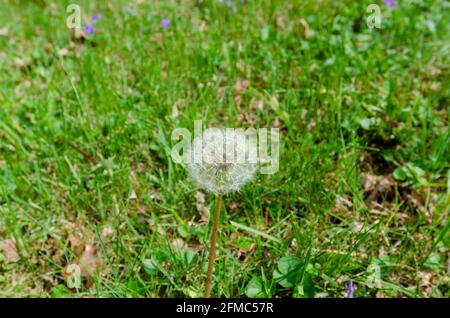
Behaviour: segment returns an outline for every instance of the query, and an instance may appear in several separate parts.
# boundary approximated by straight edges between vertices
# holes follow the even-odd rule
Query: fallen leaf
[[[201,192],[202,191],[197,191],[196,194],[197,201],[200,203],[204,203],[205,201],[205,193]]]
[[[7,240],[2,241],[2,245],[4,257],[6,263],[12,263],[16,262],[20,260],[20,257],[17,250],[16,243],[12,240],[11,239],[7,239]]]
[[[2,28],[0,28],[0,36],[8,36],[9,32],[9,28],[10,27],[6,26]]]
[[[237,106],[240,106],[242,102],[242,96],[240,95],[236,95],[234,98],[235,102]]]
[[[229,209],[232,211],[235,210],[239,208],[239,204],[237,202],[233,202],[229,205]]]
[[[196,205],[197,210],[200,214],[201,220],[204,222],[208,222],[209,216],[209,211],[207,207],[205,207],[205,205],[201,203],[199,203],[197,204]]]
[[[129,198],[129,200],[137,200],[138,198],[138,197],[135,191],[133,190],[130,195]]]
[[[74,247],[78,247],[81,243],[81,237],[78,235],[74,234],[70,234],[69,237],[70,246],[73,248]]]
[[[432,283],[433,278],[433,274],[428,272],[419,272],[420,284],[421,287],[424,287],[431,286],[433,282]]]
[[[159,201],[161,200],[161,196],[160,195],[156,190],[151,190],[153,191],[150,191],[149,195],[151,199]]]
[[[287,18],[284,16],[278,16],[276,19],[276,24],[278,28],[281,32],[285,31],[286,29]]]
[[[175,103],[172,108],[172,112],[171,117],[174,119],[178,118],[179,114],[179,111],[176,103]]]
[[[102,231],[101,233],[102,237],[106,238],[107,237],[113,234],[114,234],[114,230],[113,228],[109,226],[105,226]]]
[[[171,244],[175,251],[178,250],[182,250],[185,246],[184,240],[180,238],[176,238],[172,240]]]
[[[97,270],[101,265],[101,259],[99,259],[97,254],[98,250],[98,248],[97,247],[93,245],[87,244],[79,261],[79,264],[81,271],[80,275],[85,277],[92,276]]]
[[[184,108],[186,105],[186,100],[184,99],[178,99],[174,104],[172,108],[172,112],[171,117],[174,119],[178,118],[180,113],[179,110],[179,108]]]
[[[69,55],[69,50],[65,48],[62,48],[58,50],[58,55],[62,57]]]
[[[237,95],[240,95],[246,91],[250,84],[251,83],[247,80],[239,80],[235,83],[234,88],[234,90]]]
[[[309,30],[310,30],[308,22],[304,19],[299,19],[298,22],[303,26],[304,30],[303,34],[305,39],[307,39],[309,35]]]
[[[371,203],[376,201],[381,194],[385,193],[392,188],[395,184],[395,182],[390,175],[376,175],[369,173],[361,173],[361,182],[363,186],[363,192],[366,197],[365,201],[366,205],[370,205]]]
[[[138,174],[142,174],[145,173],[145,164],[143,163],[139,163],[138,166],[137,170]]]
[[[76,234],[70,234],[68,238],[69,239],[70,247],[71,247],[74,254],[78,256],[79,255],[82,253],[83,249],[82,240],[81,236],[80,236]]]
[[[30,62],[32,61],[27,58],[21,59],[23,58],[14,58],[12,62],[12,66],[16,68],[23,69],[21,70],[31,67],[32,63]]]

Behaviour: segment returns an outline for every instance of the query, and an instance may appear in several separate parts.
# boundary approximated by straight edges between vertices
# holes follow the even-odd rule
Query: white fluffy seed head
[[[237,191],[246,183],[252,179],[257,169],[257,165],[256,152],[257,148],[255,139],[239,130],[211,129],[204,131],[203,135],[194,139],[191,148],[187,151],[190,159],[187,165],[190,177],[201,187],[209,192],[216,194],[221,193],[225,194],[229,192]]]

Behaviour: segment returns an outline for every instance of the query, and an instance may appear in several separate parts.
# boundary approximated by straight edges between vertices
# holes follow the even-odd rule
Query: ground
[[[447,1],[398,1],[394,8],[381,1],[220,0],[187,1],[19,1],[9,0],[0,2],[0,297],[201,297],[204,291],[210,233],[209,212],[214,210],[215,197],[193,184],[184,167],[171,161],[171,130],[182,127],[192,130],[195,118],[203,121],[204,127],[278,127],[281,135],[279,169],[274,175],[259,174],[239,192],[224,196],[212,296],[229,297],[346,297],[351,280],[355,297],[449,297],[449,157],[449,5]],[[65,11],[71,2],[81,7],[81,29],[70,31],[65,22],[74,11]],[[374,2],[381,11],[380,27],[368,28],[376,11],[366,10]]]

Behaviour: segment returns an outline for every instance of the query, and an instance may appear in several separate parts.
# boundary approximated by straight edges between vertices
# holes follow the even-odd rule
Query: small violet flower
[[[87,24],[84,28],[84,30],[86,33],[87,34],[90,36],[94,34],[95,33],[95,29],[93,25],[94,24]]]
[[[353,298],[354,294],[354,289],[353,282],[354,281],[350,280],[347,288],[348,291],[347,298]]]
[[[383,0],[383,2],[391,8],[393,9],[397,7],[397,4],[395,0]]]
[[[92,22],[93,23],[99,20],[100,18],[101,20],[102,15],[99,13],[95,13],[97,14],[93,15],[91,20]]]
[[[171,26],[171,22],[170,19],[162,19],[161,22],[161,27],[164,29],[166,29],[170,27]]]

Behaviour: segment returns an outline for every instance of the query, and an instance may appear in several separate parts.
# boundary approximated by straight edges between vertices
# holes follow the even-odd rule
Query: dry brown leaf
[[[411,194],[406,194],[406,198],[412,203],[413,207],[422,213],[425,214],[427,223],[431,223],[433,219],[433,215],[435,210],[434,202],[435,204],[435,197],[432,195],[429,196],[429,199],[427,203],[427,194],[428,188],[424,188],[420,191],[412,191]]]
[[[0,28],[0,36],[8,36],[9,32],[9,27],[7,26]]]
[[[284,16],[278,16],[276,19],[276,24],[279,30],[283,32],[286,30],[287,18]]]
[[[303,34],[305,39],[307,39],[309,35],[309,30],[310,30],[308,22],[304,19],[299,19],[298,22],[303,26],[304,30]]]
[[[145,165],[144,163],[140,163],[138,165],[137,172],[138,174],[142,174],[145,173],[146,169],[145,170]]]
[[[174,104],[172,108],[172,112],[171,117],[174,119],[178,118],[180,113],[179,111],[179,107],[182,108],[184,108],[186,105],[186,100],[184,99],[178,99]]]
[[[14,58],[12,62],[12,65],[14,68],[25,69],[31,66],[32,64],[30,59],[28,58]]]
[[[81,270],[81,275],[86,277],[91,276],[96,272],[101,265],[102,264],[101,259],[97,256],[98,249],[97,247],[93,245],[87,244],[79,261],[79,265]]]
[[[159,201],[161,200],[161,195],[155,190],[151,190],[153,191],[150,191],[149,195],[151,199]]]
[[[242,96],[240,95],[236,95],[234,98],[235,102],[238,107],[241,105],[242,101]]]
[[[80,256],[83,251],[82,237],[80,235],[74,234],[70,234],[68,238],[69,240],[70,246],[72,250],[75,255]]]
[[[229,209],[232,211],[233,211],[239,208],[239,204],[237,202],[233,202],[229,205]]]
[[[106,238],[107,237],[111,235],[115,232],[113,228],[109,226],[105,226],[102,231],[101,233],[102,237]]]
[[[12,239],[8,239],[3,241],[2,240],[2,245],[4,257],[6,263],[12,263],[16,262],[20,260],[20,257],[18,253],[15,241],[11,240]]]
[[[69,55],[69,50],[66,48],[62,48],[58,50],[58,55],[62,57]]]
[[[81,245],[82,240],[81,236],[74,234],[70,234],[69,237],[70,246],[73,248],[75,248]]]
[[[219,87],[217,91],[217,97],[219,98],[223,98],[226,94],[226,89],[223,87]]]
[[[379,292],[378,290],[375,296],[377,298],[387,298],[386,294],[382,291],[379,290]]]
[[[250,107],[252,110],[256,110],[257,109],[261,112],[265,111],[264,110],[264,102],[263,100],[253,99],[252,99],[250,103]]]
[[[353,205],[352,198],[349,196],[337,196],[335,200],[335,205],[332,209],[333,212],[336,213],[344,211],[345,212],[349,214],[351,214],[353,209]]]
[[[272,126],[273,128],[277,128],[280,127],[281,123],[278,117],[277,116],[273,122],[272,121]]]
[[[175,251],[179,250],[183,250],[181,249],[185,248],[185,243],[183,239],[179,238],[176,238],[172,240],[171,243],[172,246]]]
[[[428,272],[419,272],[420,284],[421,287],[425,287],[430,286],[433,284],[433,274]]]
[[[395,182],[390,175],[375,175],[371,173],[361,173],[361,182],[363,186],[363,192],[366,197],[365,202],[368,206],[375,202],[381,194],[386,192],[392,188],[395,184]]]
[[[197,210],[200,214],[201,220],[204,222],[208,222],[209,217],[209,213],[210,214],[208,209],[204,204],[200,203],[199,203],[197,204],[196,205]]]
[[[134,201],[138,199],[138,197],[135,191],[133,190],[130,195],[129,198],[129,200],[133,200]]]
[[[205,201],[205,193],[201,192],[202,191],[197,191],[196,194],[197,201],[200,203],[204,203]]]
[[[250,82],[247,80],[239,80],[235,83],[234,88],[234,90],[237,95],[240,95],[245,92],[250,85]]]
[[[171,118],[175,119],[179,117],[179,113],[180,114],[176,103],[175,103],[172,108],[172,111]]]

